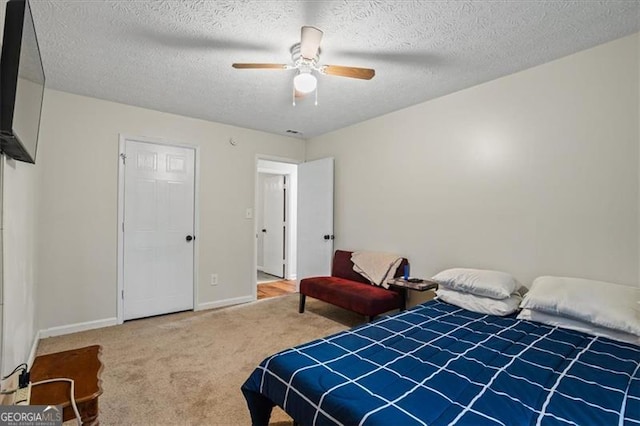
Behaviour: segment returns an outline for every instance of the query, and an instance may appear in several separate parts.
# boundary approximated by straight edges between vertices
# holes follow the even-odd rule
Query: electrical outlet
[[[210,285],[213,286],[217,286],[218,284],[218,274],[211,274],[211,278]]]

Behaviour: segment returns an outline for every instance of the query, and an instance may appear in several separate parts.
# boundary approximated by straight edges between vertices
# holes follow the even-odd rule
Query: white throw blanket
[[[353,270],[357,272],[369,280],[372,284],[384,287],[389,288],[387,281],[393,278],[398,267],[402,261],[402,257],[395,254],[376,252],[360,251],[352,252],[351,260],[354,264]]]

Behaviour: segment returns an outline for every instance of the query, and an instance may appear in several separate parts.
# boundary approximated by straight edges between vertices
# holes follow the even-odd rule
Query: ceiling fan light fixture
[[[316,89],[317,85],[317,79],[314,75],[310,73],[300,73],[294,77],[293,83],[296,91],[303,93],[308,93],[312,92]]]

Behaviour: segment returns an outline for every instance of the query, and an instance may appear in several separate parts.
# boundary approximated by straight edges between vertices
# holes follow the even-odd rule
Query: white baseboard
[[[117,317],[103,319],[85,322],[53,327],[46,329],[40,330],[39,337],[42,338],[58,336],[83,331],[117,325]]]
[[[29,355],[29,357],[27,361],[28,369],[30,370],[32,366],[35,359],[38,346],[40,338],[40,331],[36,331]]]
[[[290,275],[285,279],[290,280],[295,280],[297,279],[297,275],[295,274],[291,274],[293,275]]]
[[[198,311],[204,310],[224,307],[239,304],[251,302],[255,300],[253,296],[243,296],[241,297],[231,298],[222,300],[202,303],[199,303],[195,310]]]

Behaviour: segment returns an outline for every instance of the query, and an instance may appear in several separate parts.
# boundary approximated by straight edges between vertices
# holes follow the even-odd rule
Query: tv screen
[[[36,156],[45,79],[41,58],[31,11],[27,0],[9,0],[7,5],[0,63],[0,145],[2,152],[17,160],[35,163]]]

